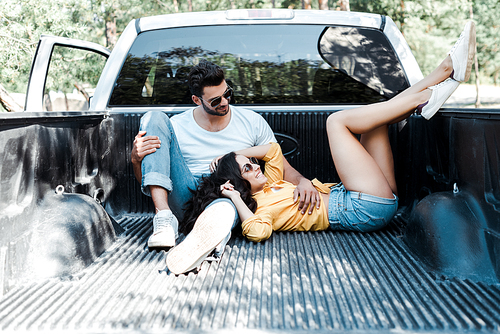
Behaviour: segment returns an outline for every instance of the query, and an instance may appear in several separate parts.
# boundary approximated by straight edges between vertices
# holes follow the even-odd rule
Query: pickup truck
[[[259,112],[270,124],[290,163],[305,176],[327,182],[339,181],[326,142],[325,122],[328,114],[358,105],[389,99],[423,76],[403,36],[389,17],[364,13],[328,11],[260,10],[234,10],[176,14],[135,19],[126,27],[112,52],[98,44],[42,35],[34,58],[24,113],[0,113],[0,332],[88,333],[233,332],[237,330],[252,332],[456,333],[495,332],[500,331],[500,110],[442,109],[430,122],[417,115],[390,128],[401,208],[389,226],[375,233],[357,233],[328,231],[309,233],[276,233],[265,243],[252,243],[235,232],[218,261],[204,262],[198,271],[176,276],[165,269],[165,250],[149,250],[146,242],[152,230],[153,202],[141,193],[130,163],[131,146],[142,115],[149,110],[160,110],[171,116],[192,107],[185,73],[202,58],[221,64],[235,93],[235,103]],[[47,90],[52,89],[51,66],[67,62],[63,72],[52,72],[69,80],[87,80],[86,91],[94,93],[86,110],[56,110]],[[102,62],[92,60],[79,69],[80,61],[95,57]],[[77,57],[81,51],[93,55]]]

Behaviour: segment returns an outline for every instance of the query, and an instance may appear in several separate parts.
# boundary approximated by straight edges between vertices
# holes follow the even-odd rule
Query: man
[[[178,220],[183,218],[182,208],[192,195],[189,189],[195,189],[198,181],[202,175],[210,172],[210,165],[215,163],[218,157],[229,152],[276,141],[272,130],[261,116],[250,110],[229,105],[232,97],[232,88],[227,85],[223,71],[219,66],[203,60],[191,69],[188,79],[193,101],[197,106],[169,119],[163,112],[155,111],[146,113],[141,120],[140,130],[134,141],[131,157],[135,175],[141,184],[142,191],[152,197],[156,211],[153,223],[153,233],[148,241],[148,247],[174,247],[178,236]],[[203,247],[183,261],[192,262],[185,270],[198,263],[225,238],[238,219],[237,213],[231,202],[223,197],[213,202],[201,218],[204,228],[202,239],[191,238],[191,244],[202,243]],[[311,183],[293,168],[284,159],[284,179],[297,185],[295,200],[300,200],[299,209],[304,215],[308,208],[310,213],[319,202],[319,195]],[[214,226],[227,226],[216,233]],[[207,238],[213,239],[207,244]]]

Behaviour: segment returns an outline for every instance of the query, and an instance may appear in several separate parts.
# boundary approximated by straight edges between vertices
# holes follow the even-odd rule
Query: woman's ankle
[[[453,62],[450,56],[448,55],[444,60],[442,63],[442,66],[443,70],[445,73],[446,78],[451,77],[452,77],[453,73]]]
[[[418,102],[416,109],[417,109],[417,113],[420,114],[422,109],[427,105],[429,101],[432,94],[432,90],[428,88],[419,93],[418,99],[419,98]]]

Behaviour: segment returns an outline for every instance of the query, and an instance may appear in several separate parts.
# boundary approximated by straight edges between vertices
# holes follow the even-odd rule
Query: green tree
[[[428,74],[442,59],[452,46],[467,20],[471,19],[471,13],[476,24],[477,32],[477,53],[481,82],[497,84],[500,73],[500,26],[498,22],[498,16],[500,12],[500,2],[496,0],[440,0],[436,1],[424,0],[381,0],[377,1],[365,0],[351,1],[351,10],[356,11],[376,13],[386,15],[392,18],[402,32],[410,46],[424,74]]]
[[[83,39],[105,45],[112,48],[117,37],[132,19],[145,16],[192,11],[223,10],[234,8],[303,8],[309,4],[312,9],[326,8],[325,2],[331,10],[339,8],[339,1],[335,0],[193,0],[43,0],[36,1],[20,0],[1,0],[0,15],[0,91],[3,92],[1,85],[9,92],[25,92],[32,60],[40,34],[46,34]],[[497,82],[500,75],[500,31],[497,17],[500,13],[500,0],[350,0],[350,10],[388,15],[395,21],[410,45],[424,74],[429,73],[443,57],[455,41],[465,22],[471,17],[471,12],[477,25],[478,59],[482,82]]]
[[[473,18],[477,25],[477,46],[479,66],[481,75],[481,82],[498,84],[500,72],[500,24],[498,19],[500,14],[500,0],[482,0],[473,2],[472,10]]]
[[[0,14],[0,71],[1,83],[9,92],[25,92],[28,77],[37,43],[41,34],[49,34],[67,37],[78,38],[88,37],[94,35],[94,40],[101,41],[100,37],[92,33],[94,30],[92,17],[88,10],[88,3],[76,0],[62,0],[58,1],[48,0],[41,0],[34,2],[26,0],[2,0],[2,8]]]
[[[113,37],[118,36],[132,19],[145,16],[164,14],[193,10],[198,11],[237,8],[259,8],[263,6],[263,0],[176,0],[177,6],[173,1],[151,0],[153,1],[132,0],[46,0],[33,1],[25,0],[1,0],[0,15],[0,83],[9,92],[25,92],[32,61],[39,38],[41,34],[53,35],[87,40],[111,47],[115,44]]]
[[[107,33],[110,27],[107,23],[111,22],[117,25],[115,35],[119,34],[133,17],[139,17],[143,15],[153,15],[162,12],[170,12],[166,5],[159,1],[148,1],[144,2],[134,0],[122,1],[84,0],[41,0],[37,1],[21,0],[2,0],[2,5],[0,9],[0,91],[4,93],[0,98],[10,92],[24,93],[26,91],[27,83],[32,61],[40,35],[44,34],[88,40],[112,47],[114,41],[110,39],[111,35]],[[66,76],[58,76],[66,81]],[[53,77],[58,77],[57,72]]]
[[[449,50],[462,30],[464,24],[469,17],[470,2],[467,0],[440,0],[436,1],[422,0],[409,1],[407,0],[382,0],[378,1],[363,0],[351,1],[351,10],[358,11],[377,13],[389,16],[393,19],[405,37],[417,60],[425,76],[443,59],[443,57]]]

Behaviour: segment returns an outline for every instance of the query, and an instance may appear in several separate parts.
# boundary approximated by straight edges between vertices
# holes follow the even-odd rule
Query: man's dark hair
[[[201,60],[198,65],[193,66],[189,74],[188,81],[191,94],[200,97],[202,97],[204,87],[217,86],[221,84],[225,78],[223,69],[219,66],[213,63],[206,60]]]

